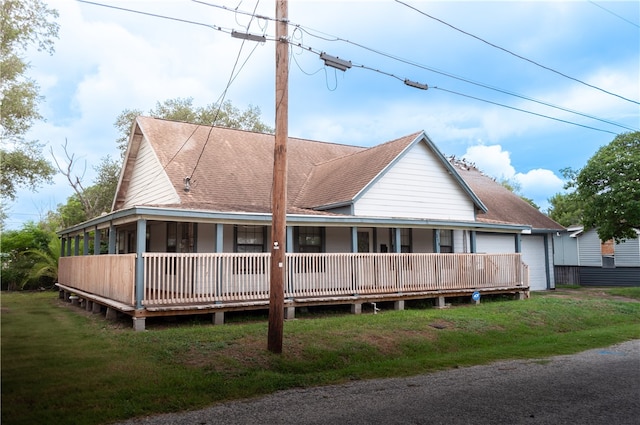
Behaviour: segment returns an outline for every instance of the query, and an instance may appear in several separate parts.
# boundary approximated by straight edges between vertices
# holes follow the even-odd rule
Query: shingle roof
[[[337,158],[318,165],[314,168],[310,177],[301,192],[296,202],[300,207],[315,208],[349,202],[378,175],[412,142],[417,138],[420,132],[367,149],[363,149],[350,155]]]
[[[534,229],[564,230],[564,227],[545,215],[515,194],[478,170],[473,166],[455,161],[451,161],[462,178],[487,207],[488,211],[477,215],[477,221],[491,223],[502,223],[530,225]]]
[[[164,206],[185,209],[265,213],[271,212],[271,191],[273,167],[274,135],[217,127],[210,127],[147,117],[138,117],[136,122],[140,130],[152,147],[180,199],[180,205]],[[316,209],[350,203],[413,142],[420,136],[420,132],[369,148],[314,141],[290,137],[287,146],[288,172],[288,213],[324,215]],[[536,229],[560,230],[564,228],[473,167],[463,167],[453,162],[455,170],[489,211],[477,215],[478,222],[529,225]],[[192,175],[191,190],[185,192],[183,178]]]
[[[270,211],[273,164],[274,136],[271,135],[218,127],[209,127],[158,119],[139,117],[137,121],[145,137],[151,144],[181,200],[181,204],[207,205],[211,208],[223,208],[241,211]],[[360,151],[364,148],[293,138],[289,138],[287,145],[288,173],[288,203],[292,206],[315,165]],[[188,193],[183,190],[183,178],[192,175],[191,189]]]

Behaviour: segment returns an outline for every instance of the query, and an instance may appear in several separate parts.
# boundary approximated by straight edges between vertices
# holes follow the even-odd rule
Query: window
[[[197,223],[167,222],[167,252],[189,253],[196,252],[196,247]]]
[[[411,247],[412,243],[412,233],[410,228],[401,228],[400,231],[400,253],[411,253],[412,251]],[[390,235],[391,241],[391,252],[396,252],[395,246],[396,240],[395,236],[397,229],[391,229]]]
[[[234,227],[235,237],[235,252],[242,253],[258,253],[267,251],[265,243],[266,239],[266,227],[262,226],[248,225],[240,225]]]
[[[440,230],[440,253],[453,253],[453,230]]]
[[[297,252],[304,253],[320,253],[324,251],[324,229],[320,227],[297,227]]]

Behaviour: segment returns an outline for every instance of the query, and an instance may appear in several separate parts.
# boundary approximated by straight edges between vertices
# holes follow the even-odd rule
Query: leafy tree
[[[152,117],[203,125],[210,126],[214,125],[257,132],[264,133],[273,133],[274,129],[260,121],[261,110],[257,107],[249,106],[246,110],[242,111],[232,105],[229,100],[220,105],[213,103],[203,107],[193,106],[193,98],[167,99],[163,102],[157,102],[155,108],[150,110],[147,115]],[[119,130],[120,136],[116,142],[123,156],[127,146],[132,124],[136,116],[143,115],[142,111],[134,109],[126,109],[118,116],[114,125]]]
[[[557,193],[548,199],[550,206],[547,212],[547,215],[556,222],[566,227],[573,225],[582,223],[582,209],[580,200],[575,192],[569,193]]]
[[[601,240],[619,240],[636,238],[637,234],[633,229],[640,229],[640,132],[631,132],[618,135],[607,145],[600,148],[589,160],[583,169],[577,173],[574,184],[580,201],[583,205],[583,226],[596,229]]]
[[[46,286],[52,282],[42,282],[40,277],[30,276],[33,266],[39,261],[29,253],[32,252],[49,250],[49,244],[58,241],[56,235],[42,223],[36,224],[32,222],[28,222],[19,230],[12,230],[4,232],[2,236],[1,253],[1,275],[2,289],[19,289]]]
[[[121,167],[118,161],[114,160],[107,156],[102,161],[95,169],[98,174],[93,185],[85,188],[82,183],[82,177],[73,174],[75,157],[64,150],[68,158],[64,168],[58,162],[58,168],[67,178],[75,194],[68,198],[67,203],[59,205],[57,211],[49,216],[49,220],[54,223],[60,228],[68,227],[96,216],[104,212],[110,212],[119,177]],[[272,133],[273,129],[260,121],[260,108],[250,106],[245,111],[241,111],[228,101],[222,104],[220,108],[215,104],[199,107],[193,106],[193,98],[175,98],[156,103],[155,109],[150,109],[147,115],[154,117],[205,125],[217,125],[265,133]],[[126,109],[118,116],[114,125],[119,131],[120,135],[116,142],[123,156],[126,150],[132,125],[136,116],[144,114],[139,110]]]
[[[558,193],[547,200],[551,204],[546,214],[552,219],[565,227],[582,223],[583,210],[582,203],[578,195],[575,191],[575,182],[578,171],[568,167],[560,170],[566,182],[563,188],[571,190],[566,193]]]
[[[41,98],[37,83],[25,75],[30,66],[21,55],[31,46],[35,46],[38,50],[53,54],[53,39],[57,37],[59,25],[53,20],[58,16],[57,11],[50,9],[40,0],[5,0],[0,5],[1,32],[0,37],[0,98],[2,114],[0,114],[0,188],[3,198],[14,200],[18,187],[27,187],[33,190],[43,182],[49,180],[54,173],[53,167],[43,157],[41,144],[34,140],[25,140],[24,136],[36,121],[42,118],[38,112],[37,105]]]

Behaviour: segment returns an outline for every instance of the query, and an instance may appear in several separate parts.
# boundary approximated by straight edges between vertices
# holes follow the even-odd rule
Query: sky
[[[444,155],[464,158],[497,180],[508,179],[546,212],[549,197],[563,190],[562,168],[580,169],[602,147],[620,133],[640,130],[640,2],[596,1],[466,1],[288,1],[290,53],[288,134],[292,137],[363,146],[372,146],[423,130]],[[93,183],[95,168],[105,156],[120,158],[115,141],[119,136],[113,122],[126,109],[152,110],[160,100],[191,97],[196,107],[227,100],[240,109],[259,107],[263,123],[275,126],[275,0],[157,0],[153,1],[97,0],[101,4],[145,12],[141,14],[70,0],[44,0],[59,12],[60,32],[53,55],[30,50],[25,57],[32,64],[29,74],[39,85],[44,98],[39,107],[44,121],[36,123],[27,136],[44,144],[45,158],[65,164],[64,144],[75,159],[73,174],[83,179],[85,187]],[[61,174],[35,192],[20,190],[16,201],[8,206],[7,229],[19,228],[27,221],[38,221],[74,193]],[[322,52],[352,62],[352,67],[344,72],[325,65],[318,55]],[[243,40],[230,36],[232,30],[267,36],[267,42]],[[427,90],[407,86],[405,79],[429,86]]]

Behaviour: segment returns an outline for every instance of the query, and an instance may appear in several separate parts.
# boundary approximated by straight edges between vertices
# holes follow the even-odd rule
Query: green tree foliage
[[[50,214],[49,219],[58,228],[65,228],[110,211],[117,186],[121,167],[120,162],[107,157],[103,158],[101,163],[95,169],[98,174],[92,186],[83,187],[80,178],[70,175],[74,160],[72,155],[67,154],[68,164],[65,170],[59,166],[60,171],[65,174],[74,190],[75,194],[68,198],[67,203],[59,205],[56,213]],[[273,129],[260,121],[260,108],[250,106],[242,112],[228,101],[222,104],[220,108],[215,104],[199,107],[193,106],[193,98],[175,98],[156,103],[155,107],[146,114],[153,117],[210,126],[216,125],[264,133],[273,133]],[[116,142],[123,156],[126,150],[132,125],[136,116],[143,115],[141,110],[126,109],[118,116],[114,125],[119,131],[120,135]]]
[[[53,279],[43,274],[37,274],[33,272],[34,266],[42,261],[41,257],[33,253],[50,253],[54,255],[56,248],[51,244],[58,244],[58,237],[42,223],[38,224],[29,221],[19,230],[5,231],[2,236],[1,253],[1,275],[2,289],[34,289],[42,286],[47,287],[53,284]]]
[[[50,9],[40,0],[4,0],[0,5],[1,32],[0,37],[0,107],[2,111],[0,115],[0,188],[3,198],[14,200],[18,186],[34,189],[43,182],[49,180],[54,173],[54,169],[49,162],[45,160],[42,151],[42,145],[36,141],[25,140],[24,136],[36,121],[42,118],[38,112],[37,105],[41,98],[37,83],[26,76],[29,65],[22,56],[29,47],[34,46],[40,51],[53,53],[53,41],[58,35],[58,25],[54,20],[58,16],[57,11]]]
[[[550,206],[546,214],[556,222],[566,227],[572,225],[582,224],[583,210],[582,203],[578,195],[575,191],[575,182],[578,172],[570,167],[568,167],[560,170],[566,182],[563,188],[571,190],[566,193],[558,193],[548,199]]]
[[[547,215],[556,222],[566,227],[573,225],[582,223],[582,209],[580,200],[575,192],[569,193],[557,193],[548,199],[550,206],[547,212]]]
[[[193,106],[193,98],[177,98],[166,100],[162,102],[157,102],[155,108],[148,111],[147,116],[209,126],[213,125],[263,133],[273,133],[274,129],[263,123],[260,118],[261,110],[257,107],[249,106],[246,110],[242,111],[232,105],[230,101],[225,102],[220,105],[214,103],[201,107]],[[120,136],[116,142],[123,156],[126,150],[132,125],[136,116],[143,115],[142,111],[134,109],[127,109],[118,116],[114,125],[119,131]]]
[[[583,169],[578,172],[575,179],[575,185],[578,196],[583,205],[583,225],[588,228],[596,228],[601,240],[619,240],[636,238],[637,234],[633,229],[640,229],[640,132],[632,132],[618,135],[607,145],[601,148],[589,160]]]
[[[77,183],[72,183],[80,180],[77,177],[76,180],[70,179],[72,187],[77,192],[69,197],[65,204],[59,204],[55,213],[49,213],[48,220],[56,229],[62,229],[85,221],[106,212],[110,212],[119,177],[120,167],[119,161],[114,160],[109,156],[103,157],[100,164],[93,169],[98,173],[93,184],[86,188]]]

